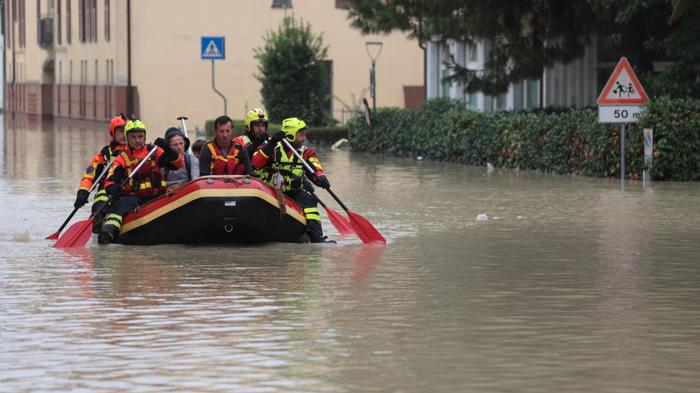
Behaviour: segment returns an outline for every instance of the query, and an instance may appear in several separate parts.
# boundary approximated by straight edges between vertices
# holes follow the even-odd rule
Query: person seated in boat
[[[249,157],[251,157],[260,146],[268,140],[269,136],[267,132],[269,120],[268,114],[262,108],[251,108],[246,114],[244,121],[244,135],[234,138],[234,141],[246,149]]]
[[[174,171],[184,166],[184,159],[177,150],[169,146],[165,138],[158,138],[154,141],[155,146],[145,143],[146,133],[146,125],[139,120],[134,119],[126,123],[124,131],[127,142],[126,148],[121,151],[110,167],[105,184],[106,190],[113,202],[98,235],[98,243],[102,244],[112,242],[116,240],[121,229],[122,219],[127,212],[163,194],[166,189],[166,182],[161,173],[161,168],[167,167]],[[154,148],[155,152],[149,157],[149,162],[144,163],[137,172],[133,173],[138,165]]]
[[[202,148],[199,161],[200,176],[213,175],[232,175],[253,174],[249,157],[246,150],[233,140],[233,128],[232,121],[229,117],[224,115],[217,118],[214,123],[214,129],[215,135],[214,139]]]
[[[326,242],[321,224],[317,198],[304,188],[304,176],[308,177],[313,183],[322,188],[330,188],[330,184],[314,151],[304,145],[306,138],[306,125],[303,120],[296,118],[283,119],[281,130],[272,137],[269,143],[265,144],[254,153],[252,160],[253,167],[257,170],[266,170],[270,173],[279,173],[283,179],[282,189],[286,195],[295,201],[303,208],[307,222],[307,232],[311,242],[316,243]],[[284,137],[316,172],[308,173],[302,164],[282,141]]]
[[[115,155],[125,147],[126,143],[126,139],[124,135],[124,127],[126,123],[126,116],[122,114],[113,118],[108,125],[108,129],[111,140],[109,144],[105,146],[97,152],[85,170],[84,174],[79,187],[74,205],[76,209],[83,206],[88,202],[89,192],[95,181],[101,176],[103,171],[110,169],[107,166]],[[108,197],[104,187],[105,179],[103,175],[97,187],[97,191],[93,201],[92,209],[92,213],[95,217],[93,224],[93,233],[98,233],[106,208],[103,207],[108,203]]]
[[[207,141],[202,139],[197,139],[192,145],[192,154],[199,160],[202,149],[207,143]]]
[[[188,150],[190,146],[190,141],[177,127],[170,127],[165,133],[165,138],[169,146],[176,149],[181,156],[185,158],[183,167],[176,170],[172,170],[166,166],[162,168],[163,176],[165,177],[168,189],[174,189],[187,182],[199,177],[199,160],[191,154]]]

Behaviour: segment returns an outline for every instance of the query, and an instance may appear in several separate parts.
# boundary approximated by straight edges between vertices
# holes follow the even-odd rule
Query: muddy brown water
[[[337,194],[356,212],[370,220],[388,239],[387,247],[364,247],[358,239],[343,239],[336,245],[267,244],[254,246],[98,246],[93,239],[84,249],[56,250],[46,239],[70,212],[82,169],[107,137],[101,124],[5,118],[1,137],[0,182],[0,392],[154,392],[565,392],[697,392],[700,381],[700,191],[698,183],[629,183],[622,189],[618,181],[487,169],[320,149],[321,159]],[[324,225],[331,238],[336,235],[324,214]],[[86,219],[89,209],[83,208],[76,219]],[[325,199],[335,210],[341,210],[328,195]]]

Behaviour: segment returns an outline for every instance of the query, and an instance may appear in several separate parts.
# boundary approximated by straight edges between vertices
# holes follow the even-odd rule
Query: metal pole
[[[215,84],[215,72],[214,59],[211,60],[212,68],[212,87],[214,91],[215,92],[223,99],[224,103],[224,115],[227,115],[227,102],[226,98],[220,91],[216,89]]]
[[[625,142],[626,124],[622,122],[621,129],[620,142],[620,146],[621,152],[620,150],[621,158],[621,182],[625,183],[624,182],[625,178]]]
[[[184,116],[180,116],[180,117],[176,118],[181,121],[182,130],[183,130],[185,137],[189,139],[186,123],[186,120],[188,120],[188,117]],[[187,151],[189,151],[190,148],[191,150],[191,146],[190,146]]]
[[[375,66],[376,62],[372,59],[372,66],[371,79],[372,89],[373,109],[373,115],[377,116],[376,115],[376,79]]]
[[[127,92],[127,101],[126,106],[127,116],[131,116],[134,111],[134,102],[132,80],[132,66],[131,62],[132,58],[131,47],[131,0],[127,0]]]

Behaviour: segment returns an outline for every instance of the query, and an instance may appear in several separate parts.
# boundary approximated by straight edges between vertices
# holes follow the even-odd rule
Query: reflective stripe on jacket
[[[95,180],[99,177],[103,170],[109,170],[109,168],[105,168],[105,166],[112,158],[115,153],[124,149],[124,145],[117,144],[113,142],[109,145],[103,147],[100,151],[95,154],[90,163],[86,168],[80,183],[79,189],[83,189],[87,191],[91,188]],[[104,176],[97,188],[99,190],[104,189],[104,183],[105,179]]]
[[[205,146],[207,147],[211,153],[210,170],[210,175],[240,175],[245,173],[245,167],[239,163],[239,159],[240,145],[233,142],[225,154],[216,143],[210,142]]]

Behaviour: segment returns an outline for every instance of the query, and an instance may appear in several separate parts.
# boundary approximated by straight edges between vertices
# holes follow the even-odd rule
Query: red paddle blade
[[[337,212],[329,208],[325,208],[327,214],[331,222],[338,232],[343,236],[355,233],[351,225],[344,216]]]
[[[347,211],[348,217],[353,228],[360,239],[365,243],[373,243],[378,242],[386,245],[386,240],[378,231],[368,220],[361,216],[348,210]]]
[[[90,238],[92,231],[93,218],[91,217],[90,219],[77,222],[70,227],[58,240],[53,247],[58,248],[81,247],[85,246]]]
[[[57,231],[45,238],[48,240],[54,240],[58,239],[59,235],[59,232]]]

